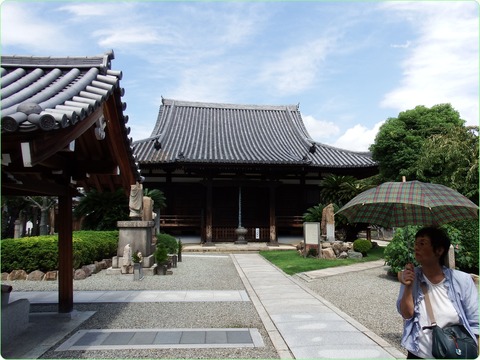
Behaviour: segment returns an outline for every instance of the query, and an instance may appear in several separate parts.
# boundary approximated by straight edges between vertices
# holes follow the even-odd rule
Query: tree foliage
[[[326,204],[331,203],[339,204],[341,206],[360,193],[368,189],[377,185],[376,183],[372,182],[372,178],[359,180],[352,176],[329,174],[320,181],[320,192],[322,199]]]
[[[79,218],[84,217],[83,228],[86,230],[113,230],[117,229],[117,221],[128,220],[129,216],[128,198],[122,189],[120,189],[115,192],[99,192],[95,190],[88,192],[80,199],[79,203],[74,210],[74,217]]]
[[[26,196],[25,199],[30,203],[32,207],[39,209],[40,212],[39,235],[48,235],[48,218],[50,209],[57,204],[57,197],[37,196]]]
[[[410,181],[417,179],[417,163],[422,153],[422,148],[426,140],[432,136],[439,135],[444,135],[458,127],[463,126],[464,122],[460,117],[459,113],[449,104],[440,104],[429,108],[422,106],[418,106],[411,110],[408,110],[400,113],[397,118],[389,118],[381,127],[370,149],[373,160],[377,161],[379,165],[379,171],[383,181],[400,181],[403,175]]]
[[[479,194],[478,188],[479,178],[479,167],[478,169],[479,154],[478,127],[455,126],[449,133],[434,135],[427,139],[420,154],[417,164],[417,176],[419,180],[437,183],[453,188],[477,203]]]
[[[164,195],[163,191],[162,191],[158,189],[153,189],[151,190],[145,187],[144,192],[144,196],[150,197],[153,201],[153,205],[154,209],[158,209],[163,208],[166,206],[166,199]]]

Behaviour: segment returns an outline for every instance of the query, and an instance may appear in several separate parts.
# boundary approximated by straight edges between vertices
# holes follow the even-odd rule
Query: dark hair
[[[420,236],[425,236],[429,238],[434,252],[439,249],[443,249],[444,251],[440,257],[439,261],[442,266],[446,264],[446,260],[448,256],[448,252],[451,244],[451,242],[446,232],[442,229],[435,227],[425,227],[416,232],[415,238],[422,237]]]

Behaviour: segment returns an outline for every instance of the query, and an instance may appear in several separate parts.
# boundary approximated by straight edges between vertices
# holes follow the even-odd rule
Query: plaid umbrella
[[[361,193],[350,201],[337,212],[343,215],[352,223],[366,223],[379,225],[385,227],[402,227],[408,225],[439,225],[458,220],[478,218],[478,206],[456,191],[448,187],[439,184],[425,183],[417,181],[407,182],[387,182]]]

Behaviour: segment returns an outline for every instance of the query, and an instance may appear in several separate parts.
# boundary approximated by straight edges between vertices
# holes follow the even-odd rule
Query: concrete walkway
[[[313,292],[303,284],[304,280],[294,276],[288,276],[257,253],[239,253],[230,255],[244,284],[246,291],[108,291],[79,291],[74,294],[74,303],[107,302],[122,302],[145,301],[149,302],[174,301],[252,301],[281,359],[300,359],[341,358],[345,359],[406,358],[402,353],[330,303]],[[50,337],[44,340],[32,326],[29,336],[29,348],[16,349],[17,353],[8,353],[15,358],[34,358],[38,357],[72,331],[92,314],[81,314],[82,320],[75,311],[70,314],[51,314],[52,319],[48,320],[48,314],[31,314],[31,322],[37,321],[44,326],[49,326]],[[383,261],[327,269],[301,274],[304,279],[311,279],[321,276],[329,276],[347,271],[360,271],[364,269],[383,265]],[[11,292],[11,301],[20,298],[28,298],[31,303],[58,303],[58,296],[57,292]],[[105,334],[89,335],[94,343],[87,343],[88,337],[82,337],[81,344],[86,347],[99,345],[99,339],[113,339],[118,346],[132,346],[127,342],[120,344],[122,338],[135,339],[135,334],[115,334],[113,329],[105,329]],[[230,329],[202,329],[206,340],[210,331],[227,339]],[[77,344],[74,337],[79,335],[72,334],[61,346],[68,347]],[[158,347],[158,329],[151,334],[152,344]],[[185,329],[167,329],[180,339],[179,333]],[[244,334],[237,332],[233,341],[239,343]],[[253,334],[255,329],[241,329]],[[255,346],[261,346],[260,342],[252,341]],[[139,330],[134,331],[150,331],[149,329]],[[59,322],[59,316],[64,316]]]
[[[282,358],[292,358],[301,359],[340,358],[344,359],[405,358],[404,354],[399,351],[381,338],[316,294],[301,284],[301,280],[296,281],[294,277],[289,277],[258,254],[234,254],[232,256],[242,279],[251,298],[255,305],[274,344]],[[335,271],[344,273],[345,267],[338,267]],[[383,262],[369,266],[383,266]],[[350,268],[351,271],[358,271],[358,268]],[[320,276],[318,271],[314,276]]]

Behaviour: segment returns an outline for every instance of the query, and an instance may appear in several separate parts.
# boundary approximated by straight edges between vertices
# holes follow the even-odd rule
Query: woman
[[[432,351],[432,329],[421,329],[425,326],[431,325],[428,318],[421,283],[426,285],[435,316],[436,321],[438,326],[443,327],[448,325],[463,324],[472,337],[478,342],[479,327],[478,318],[478,291],[470,275],[463,272],[445,267],[446,259],[451,242],[445,232],[438,228],[427,227],[418,231],[415,237],[414,253],[416,261],[421,265],[415,268],[411,263],[406,265],[404,270],[397,275],[402,284],[397,302],[397,309],[404,319],[404,329],[402,339],[402,346],[408,350],[408,359],[427,358],[433,358]]]

